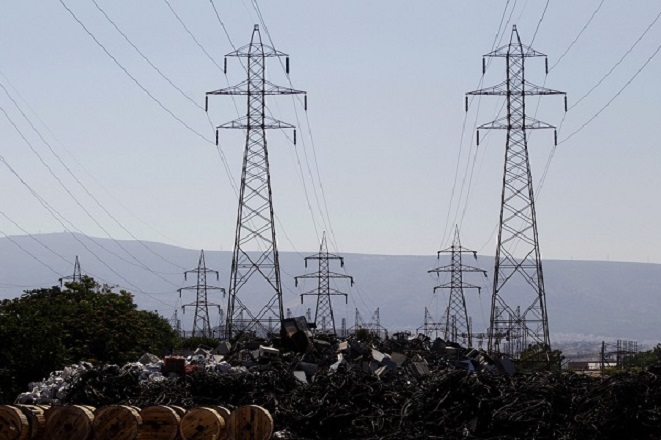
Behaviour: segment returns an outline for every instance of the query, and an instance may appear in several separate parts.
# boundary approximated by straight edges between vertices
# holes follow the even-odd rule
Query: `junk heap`
[[[188,357],[144,355],[138,362],[124,365],[93,366],[83,363],[55,372],[43,382],[30,384],[31,392],[21,394],[16,402],[28,404],[127,405],[133,406],[168,405],[191,407],[202,405],[222,405],[232,409],[242,405],[259,404],[273,415],[276,433],[273,438],[292,439],[564,439],[638,439],[657,438],[661,428],[661,367],[614,375],[603,379],[570,372],[517,372],[509,359],[492,360],[484,352],[420,335],[397,334],[383,341],[365,334],[363,339],[353,336],[345,340],[311,334],[302,324],[283,322],[283,337],[266,340],[244,335],[232,343],[222,342],[213,350],[198,349]]]

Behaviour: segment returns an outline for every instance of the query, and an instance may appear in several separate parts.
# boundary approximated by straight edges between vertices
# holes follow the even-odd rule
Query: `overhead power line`
[[[173,118],[186,128],[188,130],[203,140],[214,145],[214,142],[196,130],[176,115],[173,111],[168,108],[145,87],[119,62],[96,37],[67,5],[63,0],[59,0],[60,4],[65,8],[72,17],[105,53],[132,81],[153,101]]]
[[[659,45],[652,55],[649,56],[645,62],[625,84],[619,89],[617,93],[588,120],[576,130],[566,137],[558,142],[560,144],[565,142],[571,138],[582,130],[589,124],[594,120],[605,110],[609,107],[611,103],[617,99],[621,94],[635,79],[656,56],[661,50],[661,45]]]
[[[661,16],[661,12],[659,12],[651,23],[647,27],[643,32],[629,48],[602,78],[594,85],[582,96],[567,109],[571,110],[578,105],[585,99],[609,77],[613,72],[624,60],[634,49],[647,34],[650,30],[657,22]]]
[[[601,8],[605,1],[606,0],[602,0],[597,7],[593,12],[588,20],[574,39],[563,53],[559,57],[555,63],[548,69],[550,73],[562,60],[572,48],[582,35],[591,23],[594,18]]]
[[[151,61],[128,37],[109,16],[99,5],[96,0],[92,0],[93,3],[106,19],[126,41],[158,74],[174,88],[185,98],[200,110],[204,110],[204,108],[197,102],[179,87],[155,65]]]
[[[183,246],[183,244],[179,243],[174,239],[165,235],[153,227],[153,225],[140,218],[106,188],[98,180],[66,147],[57,137],[54,133],[25,99],[13,84],[9,78],[0,70],[0,76],[9,86],[22,103],[56,142],[71,158],[82,171],[99,187],[130,215],[134,218],[166,240],[179,244]],[[59,155],[53,153],[56,157]]]

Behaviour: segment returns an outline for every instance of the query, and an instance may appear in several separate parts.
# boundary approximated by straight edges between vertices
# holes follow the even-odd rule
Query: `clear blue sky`
[[[332,228],[333,247],[340,252],[431,255],[450,242],[452,224],[460,224],[463,244],[484,254],[494,254],[504,151],[504,132],[492,132],[476,150],[474,127],[494,118],[504,102],[499,98],[483,98],[464,113],[464,93],[481,85],[481,55],[491,51],[495,38],[507,42],[512,24],[517,24],[524,43],[530,43],[537,29],[533,47],[549,56],[550,74],[545,78],[543,61],[531,59],[526,69],[529,81],[568,92],[570,107],[609,72],[661,11],[657,1],[572,0],[466,1],[345,1],[322,2],[261,0],[259,6],[277,49],[290,54],[292,85],[310,93],[307,119],[301,104],[288,97],[270,99],[269,106],[275,117],[299,124],[297,148],[280,131],[268,134],[280,250],[315,251],[321,231]],[[95,223],[67,194],[0,111],[0,154],[39,195],[63,215],[67,228],[96,236],[159,241],[191,248],[232,250],[237,202],[231,183],[238,184],[244,140],[240,132],[220,132],[221,149],[230,172],[229,176],[215,146],[189,131],[142,91],[83,30],[59,2],[5,2],[0,22],[0,79],[66,166],[117,221],[110,218],[72,177],[31,128],[2,89],[0,105],[67,188],[101,226]],[[555,152],[536,203],[543,258],[661,262],[661,212],[657,190],[661,185],[657,122],[661,116],[659,78],[661,58],[653,58],[624,91],[591,123],[554,149],[552,132],[534,132],[529,143],[534,179],[538,186],[550,154]],[[95,0],[127,36],[175,85],[203,106],[205,92],[244,80],[243,68],[231,58],[227,78],[188,35],[163,0]],[[122,66],[164,106],[193,129],[212,141],[214,135],[207,116],[149,66],[89,1],[63,0]],[[601,85],[567,113],[558,136],[561,141],[576,131],[616,95],[661,45],[661,19]],[[0,211],[31,233],[60,231],[64,229],[5,166],[0,163]],[[207,52],[222,67],[223,55],[233,50],[208,1],[167,0]],[[258,16],[251,0],[214,1],[234,45],[246,45]],[[557,126],[564,119],[562,97],[528,101],[529,113]],[[209,117],[215,126],[238,116],[231,98],[211,99]],[[505,78],[504,60],[492,62],[482,85],[494,85]],[[271,59],[268,70],[271,81],[287,85],[281,66]],[[0,232],[22,234],[12,222],[0,215]],[[246,113],[244,99],[235,101],[240,114]]]

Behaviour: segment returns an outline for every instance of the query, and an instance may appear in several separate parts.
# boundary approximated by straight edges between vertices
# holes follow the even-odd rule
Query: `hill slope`
[[[74,255],[79,256],[83,271],[102,281],[133,292],[140,307],[157,310],[169,318],[176,307],[194,300],[192,292],[186,292],[180,301],[176,289],[193,284],[195,280],[184,281],[182,271],[197,267],[199,251],[162,244],[131,241],[117,241],[63,233],[13,237],[0,239],[0,299],[18,296],[24,289],[55,285],[59,276],[72,274]],[[554,339],[588,339],[592,336],[651,341],[661,340],[661,303],[658,299],[661,285],[661,265],[637,263],[550,260],[543,262],[551,333]],[[436,316],[440,315],[447,300],[446,294],[432,295],[433,286],[443,281],[425,273],[438,264],[434,256],[399,256],[344,254],[346,273],[355,276],[356,286],[352,288],[339,282],[336,287],[351,294],[347,306],[339,299],[333,303],[337,315],[348,318],[348,326],[353,325],[355,307],[366,321],[379,306],[382,325],[391,329],[415,329],[422,325],[425,305]],[[311,281],[294,288],[294,276],[306,273],[303,259],[308,253],[281,252],[281,262],[285,304],[296,314],[303,314],[307,307],[315,307],[310,299],[301,307],[299,293],[315,288]],[[493,257],[480,256],[477,262],[470,262],[490,271],[488,280],[477,275],[466,276],[468,282],[483,286],[482,292],[466,291],[467,303],[476,330],[485,328],[489,317],[491,273],[493,269]],[[205,251],[207,266],[220,272],[219,286],[228,288],[231,252]],[[226,299],[215,294],[209,300],[225,305]],[[193,313],[189,310],[184,317],[184,328]],[[310,266],[307,273],[316,270]]]

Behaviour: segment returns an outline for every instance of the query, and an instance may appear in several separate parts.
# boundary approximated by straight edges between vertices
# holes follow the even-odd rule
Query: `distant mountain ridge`
[[[184,281],[182,270],[196,268],[200,251],[154,242],[120,241],[63,233],[0,237],[0,298],[17,297],[26,289],[57,285],[59,277],[72,274],[75,255],[79,256],[82,270],[101,281],[134,292],[139,307],[158,311],[167,318],[183,303],[195,301],[189,292],[180,300],[176,289],[195,283],[191,279]],[[585,339],[614,338],[653,342],[661,339],[661,264],[588,261],[544,260],[544,270],[548,311],[552,339],[577,340]],[[351,290],[347,284],[338,283],[336,287],[350,294],[348,306],[339,300],[332,302],[337,316],[347,318],[347,326],[353,325],[355,307],[367,322],[375,309],[379,307],[382,326],[391,329],[415,329],[422,325],[425,306],[437,319],[446,305],[447,294],[432,295],[433,286],[443,281],[429,275],[426,271],[440,264],[434,256],[404,256],[353,254],[344,254],[346,273],[354,276],[357,285]],[[307,307],[315,307],[309,296],[302,307],[299,294],[314,287],[310,282],[300,287],[294,287],[294,276],[306,273],[303,259],[308,253],[280,252],[284,302],[295,314],[304,314]],[[467,305],[476,331],[484,329],[489,319],[491,280],[494,258],[480,255],[477,262],[472,263],[488,271],[489,279],[467,274],[468,282],[483,286],[482,292],[466,291]],[[205,251],[207,266],[220,272],[220,282],[208,281],[213,284],[228,288],[231,251]],[[192,315],[192,311],[183,315],[184,327]],[[224,305],[226,298],[214,297],[213,301]],[[309,266],[307,274],[315,269]]]

